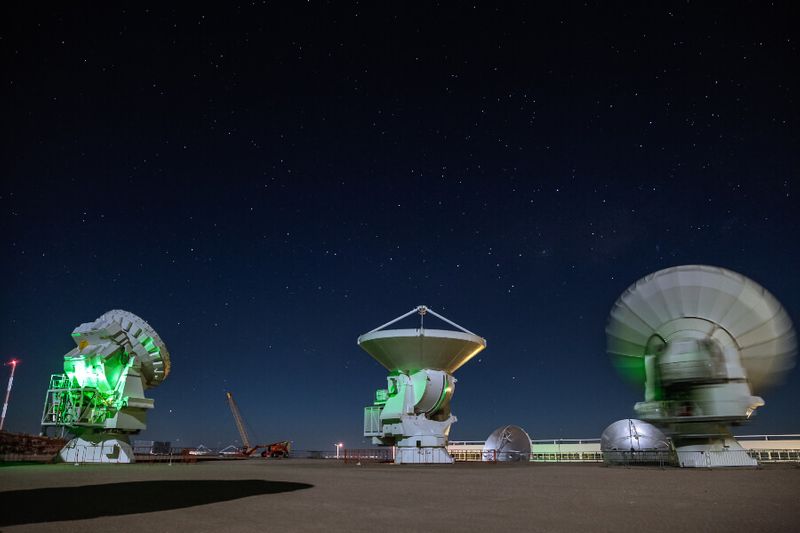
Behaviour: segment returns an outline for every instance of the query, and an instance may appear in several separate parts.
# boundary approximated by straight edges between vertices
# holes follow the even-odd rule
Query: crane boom
[[[250,439],[245,428],[243,420],[241,416],[237,405],[233,397],[231,392],[226,392],[226,396],[238,430],[243,443],[244,448],[248,450],[251,448],[251,444]]]

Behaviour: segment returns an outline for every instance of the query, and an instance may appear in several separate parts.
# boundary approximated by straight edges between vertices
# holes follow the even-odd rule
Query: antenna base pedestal
[[[458,419],[450,413],[449,404],[456,378],[440,370],[424,369],[410,374],[396,373],[389,376],[387,389],[377,391],[375,405],[365,408],[364,435],[371,436],[374,444],[396,447],[395,463],[433,464],[438,463],[450,464],[454,460],[446,451],[450,426]]]
[[[395,454],[395,464],[451,464],[455,461],[449,454],[444,447],[405,447],[397,446]]]
[[[698,468],[737,467],[757,467],[758,463],[756,459],[750,456],[747,451],[731,435],[706,438],[693,438],[684,436],[676,439],[675,448],[679,467]]]
[[[135,462],[134,454],[127,435],[116,433],[103,433],[90,431],[70,440],[59,453],[60,459],[65,463],[79,464],[84,463],[107,463],[126,464]]]

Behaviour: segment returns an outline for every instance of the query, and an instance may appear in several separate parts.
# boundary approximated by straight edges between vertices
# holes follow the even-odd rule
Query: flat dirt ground
[[[312,531],[377,532],[389,530],[408,532],[469,531],[648,531],[751,531],[800,531],[800,467],[793,465],[769,465],[756,469],[713,470],[566,464],[497,464],[463,463],[447,466],[424,466],[377,464],[345,464],[333,461],[292,459],[203,462],[197,464],[73,465],[25,465],[0,467],[1,531],[92,531],[148,533],[158,531],[255,531],[296,532]]]

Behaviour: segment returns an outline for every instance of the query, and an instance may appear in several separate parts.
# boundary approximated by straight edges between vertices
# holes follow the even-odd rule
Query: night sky
[[[605,324],[612,304],[627,286],[648,273],[674,265],[699,263],[722,266],[749,276],[772,291],[800,325],[800,235],[799,32],[789,3],[563,4],[544,7],[416,3],[257,3],[213,9],[72,4],[49,8],[4,5],[0,14],[3,102],[2,130],[0,355],[20,358],[6,429],[37,433],[49,374],[61,371],[73,328],[117,307],[143,316],[167,342],[174,368],[165,383],[147,393],[157,403],[140,438],[190,445],[225,446],[239,439],[223,393],[231,390],[258,441],[291,439],[299,449],[367,446],[362,434],[362,410],[385,383],[386,371],[356,345],[356,337],[422,303],[487,339],[489,348],[457,372],[452,439],[479,440],[504,423],[521,425],[535,438],[598,437],[605,426],[632,413],[644,393],[622,382],[605,353]],[[780,386],[761,392],[767,403],[738,434],[800,432],[797,410],[800,373],[795,367]]]

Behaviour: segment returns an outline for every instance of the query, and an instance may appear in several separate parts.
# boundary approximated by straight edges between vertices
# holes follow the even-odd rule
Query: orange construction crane
[[[257,450],[263,448],[262,457],[285,458],[289,457],[290,447],[290,441],[281,441],[269,444],[261,444],[251,445],[251,441],[240,412],[231,392],[226,392],[226,397],[243,444],[242,455],[246,456],[250,456]]]

